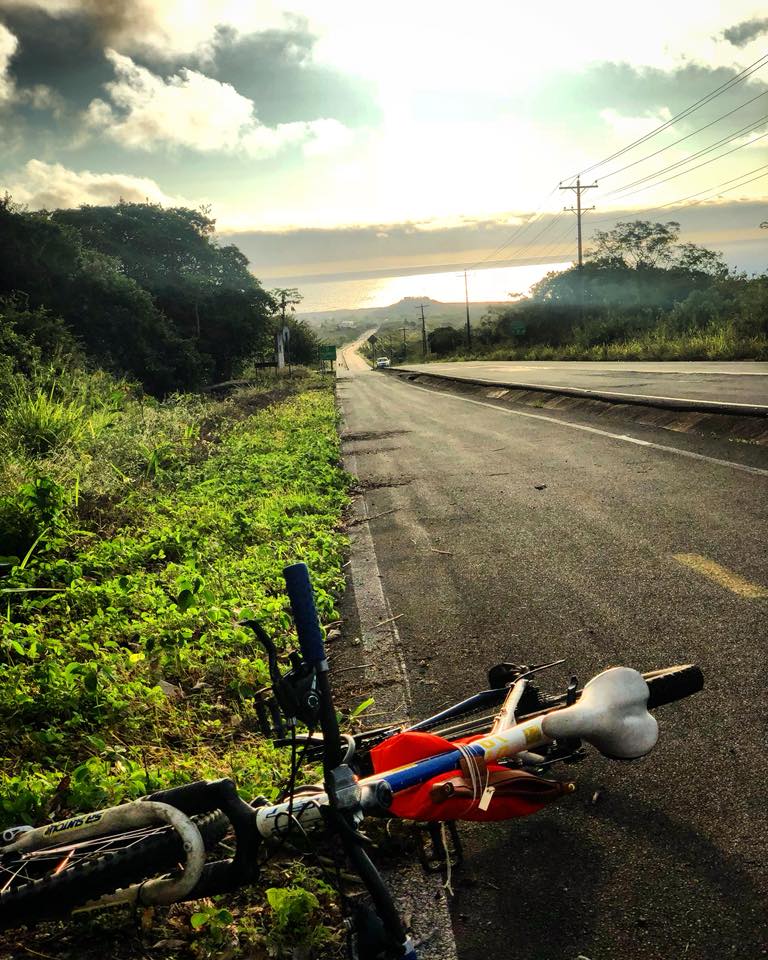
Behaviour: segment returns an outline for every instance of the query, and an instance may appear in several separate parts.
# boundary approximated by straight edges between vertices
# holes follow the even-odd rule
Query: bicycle
[[[467,820],[495,820],[526,816],[572,792],[575,784],[546,776],[555,762],[575,763],[585,756],[585,741],[610,758],[628,760],[646,755],[656,743],[659,728],[649,710],[697,692],[704,685],[701,670],[691,664],[644,674],[625,667],[611,667],[580,688],[574,676],[562,696],[543,696],[531,678],[563,661],[533,666],[498,663],[489,673],[490,688],[406,728],[390,725],[352,735],[340,733],[329,680],[329,671],[307,567],[296,563],[283,571],[301,652],[290,653],[288,672],[281,674],[276,648],[257,621],[246,622],[266,649],[273,699],[256,704],[264,731],[292,750],[291,777],[286,797],[274,805],[259,797],[249,803],[240,798],[233,780],[200,781],[157,792],[138,800],[34,828],[26,825],[7,829],[0,838],[0,930],[67,916],[74,911],[120,904],[164,904],[212,896],[255,882],[266,859],[275,849],[292,850],[291,840],[307,841],[316,833],[337,839],[349,864],[364,884],[373,907],[356,899],[348,905],[348,951],[352,959],[416,958],[416,952],[388,890],[367,852],[360,826],[366,816],[405,818],[433,824]],[[297,769],[305,758],[322,760],[324,783],[295,787]],[[234,834],[234,856],[208,861],[207,856],[228,833]]]

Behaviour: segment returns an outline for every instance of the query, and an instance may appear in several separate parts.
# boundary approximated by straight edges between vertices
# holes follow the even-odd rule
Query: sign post
[[[325,362],[330,360],[331,368],[331,372],[333,369],[333,365],[337,358],[337,345],[320,344],[319,355],[320,367],[323,372],[325,371]]]

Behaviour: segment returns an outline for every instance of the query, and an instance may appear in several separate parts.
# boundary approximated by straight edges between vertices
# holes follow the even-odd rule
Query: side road
[[[627,398],[640,397],[686,403],[699,402],[704,405],[736,405],[760,408],[768,414],[768,363],[747,361],[721,362],[659,362],[639,361],[609,362],[557,361],[463,361],[459,362],[436,362],[401,365],[402,369],[432,374],[444,375],[506,385],[529,385],[538,389],[566,390],[571,389],[588,394],[595,393]]]
[[[580,786],[575,798],[526,820],[497,825],[462,825],[468,864],[453,882],[452,916],[460,960],[484,960],[490,951],[503,960],[575,960],[576,956],[663,960],[673,957],[754,959],[764,951],[768,842],[753,826],[763,810],[762,785],[768,772],[764,751],[745,719],[760,714],[765,691],[760,672],[768,598],[768,559],[765,553],[768,452],[634,425],[615,438],[574,416],[533,418],[368,371],[362,361],[337,385],[344,416],[345,456],[355,455],[383,592],[396,625],[414,713],[422,714],[483,686],[486,667],[501,660],[540,662],[566,656],[568,664],[543,684],[552,691],[570,671],[584,679],[617,662],[646,670],[687,661],[700,662],[708,682],[704,694],[660,712],[661,740],[653,755],[640,764],[620,764],[595,757],[568,772]]]

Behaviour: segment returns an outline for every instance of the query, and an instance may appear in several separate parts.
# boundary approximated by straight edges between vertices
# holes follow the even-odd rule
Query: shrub
[[[19,378],[14,380],[3,407],[2,439],[8,447],[19,449],[32,456],[47,454],[54,448],[69,442],[75,442],[84,435],[86,428],[86,407],[77,400],[56,396],[55,385],[47,390],[26,379]]]

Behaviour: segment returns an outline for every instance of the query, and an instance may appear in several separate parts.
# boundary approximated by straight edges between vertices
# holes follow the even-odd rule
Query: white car
[[[390,368],[390,359],[387,357],[379,357],[376,361],[376,368]]]

